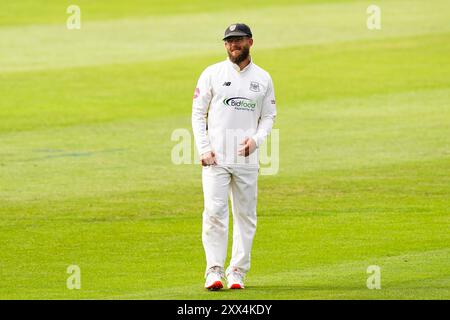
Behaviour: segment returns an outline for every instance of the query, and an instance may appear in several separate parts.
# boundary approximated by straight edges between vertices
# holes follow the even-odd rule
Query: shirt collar
[[[232,62],[231,61],[228,56],[227,59],[227,60],[234,70],[235,70],[240,73],[247,71],[251,66],[253,64],[251,56],[249,56],[250,60],[249,64],[245,67],[243,68],[245,69],[240,70],[240,67],[236,64]]]

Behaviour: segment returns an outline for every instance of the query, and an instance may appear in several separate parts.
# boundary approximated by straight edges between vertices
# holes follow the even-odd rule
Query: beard
[[[249,54],[249,47],[242,47],[241,52],[238,56],[234,57],[231,53],[232,52],[228,51],[228,55],[230,60],[235,64],[239,65],[242,62],[248,58]]]

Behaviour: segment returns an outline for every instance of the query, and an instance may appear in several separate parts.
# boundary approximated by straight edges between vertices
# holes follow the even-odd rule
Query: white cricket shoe
[[[206,276],[205,288],[212,291],[219,290],[224,287],[223,286],[222,281],[223,275],[223,271],[221,267],[217,266],[213,267],[212,267],[207,271]]]
[[[242,272],[237,268],[228,268],[227,271],[227,285],[229,289],[244,289],[244,280],[245,274]]]

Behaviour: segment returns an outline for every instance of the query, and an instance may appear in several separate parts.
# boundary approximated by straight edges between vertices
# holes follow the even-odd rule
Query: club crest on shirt
[[[250,88],[249,89],[254,92],[260,92],[260,87],[258,82],[253,82],[253,80],[250,84]]]

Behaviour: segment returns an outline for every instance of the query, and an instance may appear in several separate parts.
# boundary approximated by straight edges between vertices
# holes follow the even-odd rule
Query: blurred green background
[[[449,217],[450,171],[450,2],[442,0],[425,1],[240,1],[238,5],[223,1],[89,1],[24,0],[1,3],[0,22],[0,299],[450,299]],[[250,25],[254,34],[253,61],[272,74],[277,98],[278,116],[274,127],[280,130],[280,173],[259,178],[258,229],[252,254],[252,268],[243,291],[208,292],[203,289],[204,257],[201,241],[201,218],[203,203],[200,165],[173,165],[171,133],[178,128],[190,129],[191,100],[198,76],[206,66],[227,58],[221,39],[227,25],[240,21]],[[66,29],[66,9],[71,3],[81,7],[81,30]],[[73,263],[81,267],[81,290],[66,289],[67,267]],[[368,30],[366,8],[373,3],[381,8],[381,30]],[[368,290],[366,284],[368,265],[381,266],[381,290]]]

